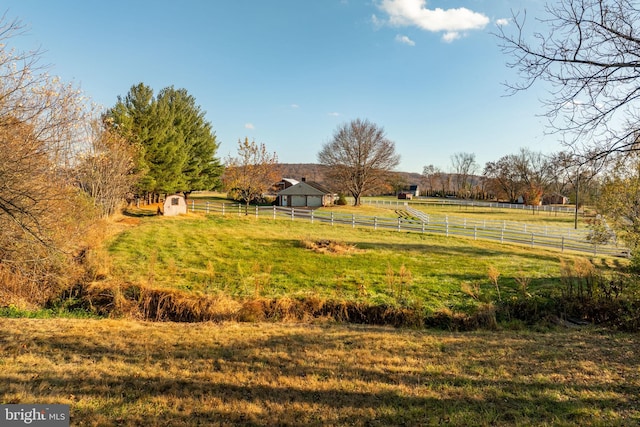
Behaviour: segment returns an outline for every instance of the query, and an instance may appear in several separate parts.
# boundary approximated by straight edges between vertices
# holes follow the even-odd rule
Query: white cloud
[[[252,123],[247,123],[243,126],[247,129],[248,129],[252,130],[256,128],[255,127]]]
[[[582,107],[586,103],[578,99],[573,99],[568,101],[563,104],[563,107],[567,108],[571,108],[574,109],[578,107]]]
[[[399,27],[414,26],[427,31],[434,32],[445,32],[444,41],[451,41],[462,36],[464,31],[483,29],[490,21],[488,17],[484,14],[472,11],[466,8],[442,9],[440,8],[428,9],[426,0],[381,0],[377,7],[388,15],[386,24]],[[374,23],[378,22],[379,18],[375,18]]]
[[[291,104],[291,108],[296,109],[300,108],[300,106],[299,105],[294,103],[295,104]]]
[[[395,40],[400,43],[406,44],[410,46],[415,46],[415,42],[412,40],[407,36],[402,35],[398,34],[397,36],[396,34]]]
[[[371,18],[371,21],[375,29],[379,29],[384,26],[384,21],[380,20],[374,13]]]
[[[501,26],[505,26],[509,25],[509,19],[503,18],[501,18],[496,20],[496,25]]]
[[[446,32],[442,37],[443,41],[449,43],[462,37],[462,35],[458,32]]]
[[[341,115],[337,112],[331,112],[327,114],[330,116],[337,117]]]

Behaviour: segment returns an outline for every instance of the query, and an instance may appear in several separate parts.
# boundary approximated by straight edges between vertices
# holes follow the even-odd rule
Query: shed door
[[[291,201],[291,206],[295,207],[298,206],[298,207],[302,206],[306,206],[306,198],[305,196],[293,195]]]
[[[322,197],[320,196],[308,196],[307,201],[308,206],[311,207],[321,207],[322,205]]]

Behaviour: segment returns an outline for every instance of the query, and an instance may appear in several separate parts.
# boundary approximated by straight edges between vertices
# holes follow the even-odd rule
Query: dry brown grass
[[[22,277],[19,272],[12,271],[4,266],[0,265],[0,303],[4,306],[13,306],[22,309],[32,310],[38,308],[43,302],[43,293],[45,296],[49,293],[44,293],[39,284]]]
[[[318,253],[327,253],[339,255],[344,254],[360,253],[365,251],[357,249],[356,245],[325,239],[315,240],[306,238],[302,240],[301,243],[302,247]]]
[[[637,425],[640,420],[640,346],[636,336],[589,331],[456,333],[322,324],[191,324],[157,323],[116,320],[52,320],[0,319],[0,403],[58,403],[71,405],[72,426],[303,425],[559,425]]]

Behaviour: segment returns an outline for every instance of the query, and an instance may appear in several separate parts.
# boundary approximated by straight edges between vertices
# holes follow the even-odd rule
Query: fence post
[[[425,233],[425,223],[424,219],[421,223],[422,234],[423,233]]]
[[[310,213],[311,223],[314,223],[314,212],[312,209]]]
[[[292,206],[290,213],[291,219],[293,222],[294,220],[294,215],[295,217],[294,209]]]
[[[256,204],[255,209],[255,217],[258,218],[259,216],[258,204],[257,206]]]
[[[331,212],[331,216],[330,221],[331,219],[331,224],[333,227],[334,223],[334,214],[335,213]]]
[[[377,230],[377,217],[374,217],[374,230]]]
[[[209,214],[209,201],[207,201],[206,204],[206,214]]]
[[[241,214],[241,206],[242,205],[238,204],[238,215],[240,218]]]
[[[355,214],[352,214],[352,228],[355,228]]]
[[[534,248],[534,234],[532,231],[531,236],[531,247]]]
[[[565,238],[566,237],[562,236],[561,243],[561,252],[564,252],[564,244]]]
[[[223,201],[222,206],[222,215],[224,218],[225,212],[225,204]]]
[[[474,225],[474,240],[477,240],[477,225]]]
[[[401,231],[401,218],[398,218],[397,226],[397,230],[400,231]]]
[[[190,201],[192,202],[192,213],[195,212],[195,200]]]
[[[276,211],[276,207],[274,204],[273,209],[273,218],[275,221],[276,217],[276,215],[277,209]]]
[[[501,231],[501,237],[500,242],[503,243],[504,241],[504,227]]]

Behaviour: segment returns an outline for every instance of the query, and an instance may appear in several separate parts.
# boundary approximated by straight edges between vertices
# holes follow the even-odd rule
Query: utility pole
[[[579,182],[580,176],[579,167],[577,171],[577,172],[575,188],[575,203],[574,224],[574,229],[578,230],[578,218],[579,196]]]

